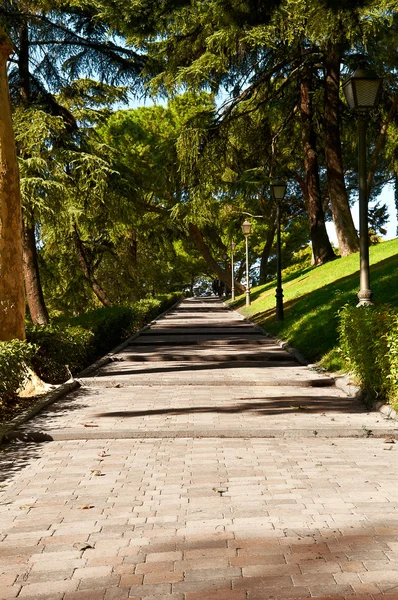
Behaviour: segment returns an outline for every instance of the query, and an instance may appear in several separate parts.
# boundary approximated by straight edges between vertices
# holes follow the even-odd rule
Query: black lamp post
[[[242,231],[245,237],[246,249],[246,306],[251,305],[250,292],[249,268],[248,240],[248,237],[251,233],[252,227],[251,223],[246,219],[242,225]]]
[[[343,85],[345,97],[350,110],[357,110],[359,114],[358,123],[358,162],[359,184],[359,213],[360,235],[360,289],[358,293],[359,302],[356,306],[364,306],[371,305],[372,294],[370,286],[369,250],[368,227],[368,199],[366,153],[366,119],[368,111],[377,106],[382,84],[382,80],[374,71],[359,67]]]
[[[281,265],[281,240],[280,207],[285,195],[287,186],[286,182],[280,180],[276,180],[271,185],[271,193],[273,198],[276,203],[277,213],[276,212],[277,235],[277,285],[275,297],[276,297],[276,318],[279,322],[284,320],[283,302],[283,297]]]

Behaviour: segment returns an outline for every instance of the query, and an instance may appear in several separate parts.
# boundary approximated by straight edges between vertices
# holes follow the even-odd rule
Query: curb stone
[[[4,425],[0,427],[0,445],[4,442],[8,433],[37,415],[40,411],[49,406],[62,397],[66,395],[70,392],[80,387],[80,383],[76,379],[71,379],[62,384],[56,389],[51,391],[45,395],[33,405],[21,413],[16,417]]]
[[[308,367],[313,370],[321,370],[314,364],[310,364],[306,358],[302,355],[300,351],[292,347],[286,342],[270,334],[262,327],[247,317],[245,317],[235,309],[223,302],[225,306],[239,315],[242,320],[249,322],[267,337],[273,339],[279,344],[281,348],[292,354],[297,361],[301,364]],[[344,392],[348,396],[361,401],[365,403],[365,391],[351,381],[349,374],[345,375],[336,375],[322,370],[323,374],[334,380],[336,387]],[[398,413],[395,409],[381,401],[374,403],[371,409],[379,412],[388,418],[398,421]]]
[[[180,304],[181,300],[177,302],[157,316],[154,320],[147,324],[108,353],[79,373],[64,383],[59,385],[56,389],[47,393],[30,407],[18,415],[13,419],[0,427],[0,445],[7,441],[7,434],[15,429],[35,416],[44,409],[76,389],[82,386],[78,378],[85,377],[98,370],[105,365],[112,361],[113,356],[125,348],[144,331],[150,328],[150,326],[156,323],[158,319],[162,317]]]

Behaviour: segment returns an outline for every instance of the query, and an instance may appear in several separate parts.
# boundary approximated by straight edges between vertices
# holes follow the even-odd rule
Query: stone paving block
[[[167,595],[171,594],[172,590],[172,584],[163,583],[161,584],[133,585],[130,588],[130,598],[135,596],[139,597],[156,596],[162,596],[166,597]]]
[[[66,593],[63,599],[64,600],[104,600],[105,590],[96,590],[94,591],[81,591],[69,593]]]
[[[4,536],[0,538],[0,577],[8,598],[46,598],[37,585],[53,600],[124,600],[128,597],[147,600],[243,600],[300,600],[310,597],[334,599],[373,600],[377,596],[398,600],[397,586],[398,542],[397,446],[387,453],[383,438],[345,437],[366,428],[396,436],[398,425],[375,413],[369,413],[334,387],[303,387],[311,379],[325,383],[325,377],[297,365],[264,365],[230,360],[234,354],[259,354],[265,350],[224,339],[210,312],[201,312],[201,319],[176,312],[166,325],[212,322],[212,336],[193,335],[182,345],[156,346],[157,339],[165,341],[165,326],[159,339],[153,332],[149,345],[126,349],[123,362],[115,362],[85,383],[86,388],[67,397],[24,426],[24,431],[59,433],[65,438],[42,444],[16,442],[0,455],[0,465],[8,485],[0,490],[0,519]],[[262,337],[268,352],[282,352],[275,342]],[[218,365],[207,360],[211,354],[225,357]],[[62,574],[62,583],[79,587],[54,589]],[[241,317],[223,308],[216,318],[225,310],[229,320]],[[239,342],[253,334],[240,329]],[[24,585],[8,585],[13,576]],[[9,469],[13,463],[22,465],[16,473]],[[132,360],[135,353],[152,360]],[[79,551],[77,545],[85,543],[93,547]],[[72,439],[75,432],[88,439]],[[97,469],[103,476],[92,475]]]
[[[13,585],[9,586],[5,585],[1,585],[0,588],[0,600],[10,600],[16,598],[19,594],[21,587],[20,585]]]
[[[77,591],[78,581],[69,579],[65,580],[52,581],[29,584],[25,585],[21,588],[19,596],[22,597],[31,596],[39,598],[43,595],[47,595],[48,596],[52,594],[56,595],[62,592],[68,592]]]
[[[80,580],[78,587],[79,591],[82,590],[88,590],[105,589],[109,587],[115,587],[120,584],[121,576],[114,574],[110,575],[101,577],[91,578],[85,578]],[[73,581],[79,581],[74,579]]]
[[[127,600],[129,597],[130,587],[128,586],[126,587],[122,587],[112,588],[108,589],[105,591],[104,600]],[[69,600],[66,597],[65,600]]]
[[[245,591],[229,590],[224,591],[220,590],[216,592],[206,592],[206,600],[246,600],[247,596]],[[185,596],[185,600],[204,600],[203,592],[188,592]]]

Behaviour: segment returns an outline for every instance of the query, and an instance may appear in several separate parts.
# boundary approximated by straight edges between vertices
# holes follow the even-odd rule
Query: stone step
[[[181,327],[177,326],[175,327],[153,326],[150,328],[141,332],[140,337],[152,336],[157,335],[161,336],[182,335],[208,335],[217,334],[218,337],[233,336],[245,334],[245,336],[252,335],[259,336],[259,330],[253,326],[249,326],[245,324],[241,326],[227,327],[222,325],[218,326],[213,325],[211,326],[204,326],[192,328],[186,327]]]
[[[161,347],[190,346],[212,347],[217,346],[250,346],[254,345],[268,347],[278,349],[281,347],[274,342],[269,340],[262,335],[259,335],[257,339],[251,336],[249,340],[242,338],[231,337],[230,339],[220,339],[220,336],[205,336],[200,336],[199,340],[195,335],[189,336],[188,335],[179,337],[174,335],[171,339],[167,336],[163,337],[150,336],[145,338],[137,338],[137,345],[133,344],[126,347],[127,350],[138,346],[142,347],[157,346]]]
[[[160,352],[156,354],[141,353],[137,352],[137,347],[134,353],[129,354],[123,353],[124,361],[137,362],[162,362],[167,361],[191,362],[202,363],[200,362],[225,363],[232,362],[236,363],[259,362],[266,362],[271,361],[274,363],[278,362],[286,365],[287,362],[292,364],[296,363],[292,355],[282,351],[278,352],[249,353],[245,354],[241,352],[237,354],[218,353],[204,354],[199,354],[198,352],[186,353],[180,353]]]
[[[398,430],[394,433],[391,428],[381,426],[370,433],[362,428],[332,427],[315,429],[311,428],[281,429],[269,429],[265,428],[257,429],[212,429],[196,428],[174,429],[169,427],[160,429],[152,429],[148,428],[142,429],[106,429],[94,428],[90,430],[72,429],[63,429],[47,431],[32,431],[14,430],[5,434],[4,441],[34,442],[38,443],[51,441],[90,440],[137,439],[180,438],[239,439],[277,439],[330,438],[334,439],[343,438],[398,438]]]
[[[334,379],[327,377],[310,378],[306,377],[293,381],[293,377],[281,377],[279,378],[262,376],[261,379],[239,377],[235,380],[231,379],[226,380],[221,377],[215,378],[206,377],[200,378],[196,376],[194,382],[192,379],[192,373],[179,373],[177,377],[175,372],[169,375],[157,372],[153,373],[148,369],[143,377],[142,372],[135,374],[119,372],[113,375],[110,371],[99,372],[96,376],[85,378],[78,379],[84,387],[94,388],[133,387],[157,387],[155,386],[180,387],[184,386],[191,387],[260,387],[264,388],[271,387],[278,387],[321,388],[335,387]]]

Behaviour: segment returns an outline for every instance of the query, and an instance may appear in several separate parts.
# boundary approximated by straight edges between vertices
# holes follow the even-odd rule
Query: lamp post
[[[359,67],[343,85],[345,97],[350,110],[357,110],[359,114],[358,123],[358,162],[359,184],[359,214],[360,236],[360,289],[358,293],[359,302],[356,306],[367,306],[372,304],[372,294],[370,286],[369,250],[368,227],[368,199],[366,153],[366,119],[368,111],[377,106],[382,84],[382,80],[374,71]]]
[[[281,263],[281,234],[280,213],[281,203],[283,200],[286,192],[287,184],[281,180],[276,180],[271,185],[271,192],[273,199],[276,203],[277,212],[276,214],[277,236],[277,285],[275,297],[276,297],[276,319],[279,321],[284,321],[283,297]]]
[[[242,225],[242,231],[245,237],[246,247],[246,306],[251,304],[250,295],[250,291],[249,270],[249,266],[248,243],[248,237],[251,233],[252,229],[251,223],[248,221],[246,219]]]
[[[235,242],[233,240],[231,243],[231,274],[232,272],[231,281],[231,298],[233,302],[235,299],[235,294],[234,273],[234,253],[236,246]]]

